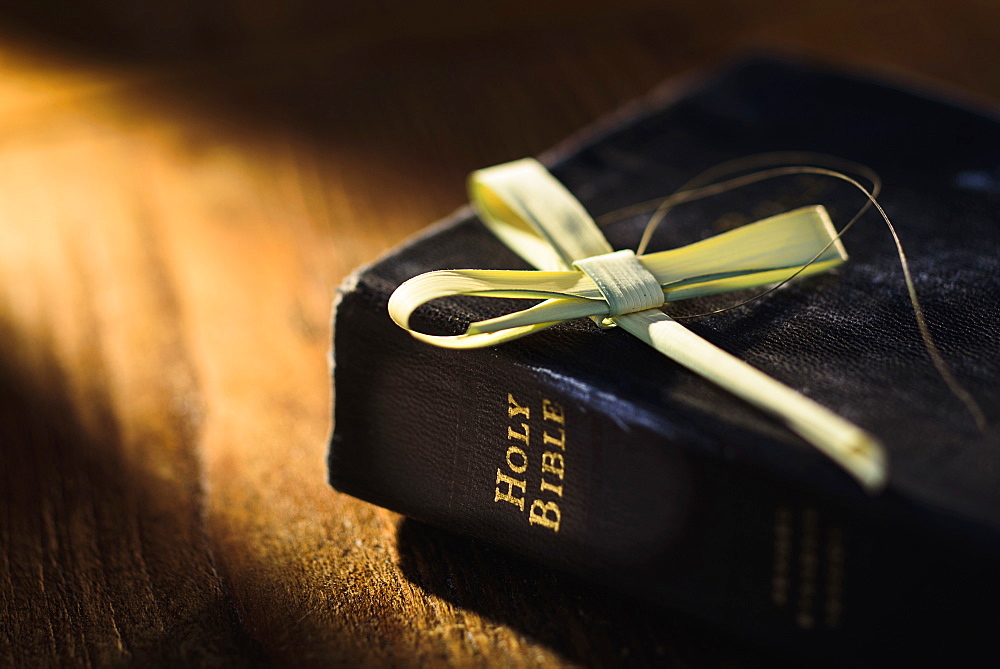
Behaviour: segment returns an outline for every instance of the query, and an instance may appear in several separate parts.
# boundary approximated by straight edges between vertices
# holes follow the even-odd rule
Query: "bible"
[[[418,341],[392,323],[387,313],[388,298],[403,281],[431,269],[523,269],[527,267],[466,209],[351,277],[340,290],[334,313],[333,355],[334,419],[328,464],[334,488],[425,522],[495,544],[616,590],[655,601],[806,661],[836,665],[969,658],[987,642],[1000,617],[989,613],[1000,588],[994,565],[1000,554],[1000,301],[1000,124],[988,114],[877,82],[779,60],[742,62],[669,95],[658,94],[541,158],[600,224],[614,249],[635,248],[658,200],[708,168],[749,155],[810,152],[872,167],[885,184],[879,200],[898,228],[919,296],[951,382],[941,376],[918,329],[892,237],[879,217],[867,214],[842,239],[850,259],[835,271],[799,279],[738,307],[686,323],[694,332],[879,437],[889,455],[886,488],[873,495],[781,424],[621,332],[578,319],[494,348],[450,351]],[[651,248],[674,248],[757,219],[821,203],[840,226],[865,204],[858,191],[815,174],[798,174],[678,206],[653,236]],[[461,297],[431,302],[412,319],[423,332],[456,334],[468,323],[512,311],[504,301]],[[672,314],[713,312],[751,295],[709,295],[667,307]],[[975,417],[960,394],[967,393],[981,414]]]

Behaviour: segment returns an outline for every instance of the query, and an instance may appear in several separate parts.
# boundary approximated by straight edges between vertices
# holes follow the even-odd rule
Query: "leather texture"
[[[785,62],[758,59],[725,69],[669,104],[643,112],[584,142],[550,169],[600,222],[603,214],[670,193],[697,173],[725,161],[763,152],[818,152],[869,165],[884,181],[880,202],[898,229],[930,327],[948,365],[985,411],[990,426],[984,433],[937,373],[920,338],[891,235],[874,211],[865,215],[842,240],[851,259],[835,272],[797,281],[742,307],[688,323],[693,331],[881,438],[889,451],[890,471],[887,491],[872,498],[843,472],[776,422],[616,329],[602,330],[585,318],[496,348],[479,351],[445,351],[416,342],[391,323],[385,311],[389,294],[404,280],[431,269],[527,267],[469,214],[405,246],[361,273],[340,300],[334,330],[335,417],[330,457],[330,479],[338,489],[426,521],[500,544],[631,592],[654,597],[811,660],[835,663],[861,658],[876,628],[884,632],[877,658],[905,656],[905,638],[923,625],[928,634],[949,622],[927,611],[962,608],[957,603],[998,589],[989,565],[1000,550],[1000,123],[988,114],[866,80]],[[845,532],[852,588],[849,618],[823,632],[805,630],[792,611],[778,611],[769,588],[776,513],[785,508],[803,523],[817,508],[823,532]],[[495,500],[494,471],[506,465],[508,392],[540,414],[544,398],[566,406],[568,444],[560,535],[544,535]],[[824,204],[840,227],[865,203],[861,193],[833,179],[798,174],[675,208],[655,235],[651,251],[694,242],[734,225],[802,206]],[[413,316],[420,330],[455,335],[466,322],[496,316],[513,306],[505,301],[465,298],[436,301]],[[607,223],[605,232],[615,249],[636,248],[649,212]],[[738,302],[742,294],[667,305],[671,314],[700,313]],[[974,643],[977,627],[960,616],[951,622]],[[533,489],[538,490],[538,453],[528,452]]]

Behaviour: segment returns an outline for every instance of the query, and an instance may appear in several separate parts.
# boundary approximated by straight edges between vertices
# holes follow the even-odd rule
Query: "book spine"
[[[386,292],[363,280],[339,302],[335,325],[335,418],[329,459],[331,483],[339,490],[422,521],[489,542],[595,582],[687,612],[758,642],[778,646],[800,657],[823,662],[857,661],[862,646],[869,658],[905,656],[905,638],[925,626],[940,632],[936,616],[919,615],[935,602],[916,586],[933,571],[939,583],[947,550],[721,460],[690,452],[668,436],[645,427],[634,409],[574,378],[513,360],[500,349],[443,350],[415,341],[385,316]]]

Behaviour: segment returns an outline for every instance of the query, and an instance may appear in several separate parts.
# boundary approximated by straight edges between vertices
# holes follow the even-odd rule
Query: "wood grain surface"
[[[991,2],[844,2],[592,3],[561,1],[541,9],[533,3],[355,3],[351,5],[256,3],[209,12],[197,3],[150,3],[139,13],[125,2],[88,2],[74,13],[0,5],[0,665],[27,665],[561,665],[775,666],[775,657],[698,623],[597,590],[496,550],[428,528],[335,492],[326,485],[324,461],[330,411],[327,357],[330,301],[346,274],[463,203],[464,176],[473,169],[541,151],[670,76],[719,63],[752,48],[768,48],[911,80],[989,104],[1000,99],[1000,10]]]

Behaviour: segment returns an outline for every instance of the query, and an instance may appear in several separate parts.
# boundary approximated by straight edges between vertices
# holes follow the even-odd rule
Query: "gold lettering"
[[[543,502],[540,500],[534,500],[529,510],[529,519],[530,523],[540,525],[553,531],[558,533],[561,517],[561,513],[557,502]]]
[[[812,629],[815,624],[814,607],[818,589],[819,558],[818,554],[819,542],[819,526],[820,520],[818,511],[812,508],[808,508],[803,511],[802,518],[802,531],[799,558],[799,571],[800,575],[797,622],[798,626],[803,629]]]
[[[565,466],[564,456],[562,454],[550,451],[545,451],[542,456],[542,472],[545,473],[555,474],[561,480],[564,478]]]
[[[526,453],[519,447],[512,445],[508,449],[506,455],[506,462],[512,471],[519,474],[524,472],[527,468],[528,464],[528,459]],[[512,455],[520,456],[521,464],[516,466],[512,461]]]
[[[517,479],[506,475],[498,468],[497,473],[495,495],[495,502],[504,501],[508,502],[516,506],[522,511],[524,510],[524,495],[526,488],[526,481]],[[514,487],[521,489],[521,497],[514,494]],[[501,492],[500,484],[506,484],[506,492]]]
[[[528,424],[522,422],[521,426],[524,430],[523,434],[516,431],[512,426],[508,426],[508,439],[516,439],[522,441],[527,445],[529,442],[530,428]]]
[[[793,537],[793,531],[792,527],[793,515],[789,508],[781,506],[776,509],[773,529],[774,539],[771,591],[771,598],[773,603],[778,606],[784,606],[788,603],[791,583],[790,581]]]
[[[564,428],[559,428],[559,438],[554,437],[547,432],[543,432],[543,443],[546,445],[553,445],[565,450],[566,434]]]
[[[541,491],[546,492],[553,492],[559,496],[562,497],[563,486],[560,485],[558,486],[551,484],[543,478],[541,481],[540,487]]]
[[[530,419],[530,410],[528,407],[519,405],[511,393],[508,393],[507,399],[508,403],[508,417],[512,418],[519,415],[523,415],[525,419]]]
[[[827,555],[828,564],[827,569],[827,598],[825,610],[826,614],[826,625],[831,628],[837,628],[842,616],[844,605],[843,599],[845,579],[846,550],[843,530],[839,527],[832,527],[828,532]]]
[[[542,410],[543,408],[543,420],[552,421],[562,425],[565,420],[563,407],[559,404],[551,401],[547,399],[543,399]]]

